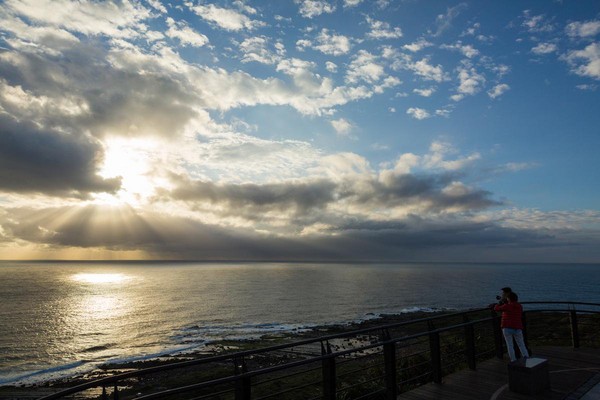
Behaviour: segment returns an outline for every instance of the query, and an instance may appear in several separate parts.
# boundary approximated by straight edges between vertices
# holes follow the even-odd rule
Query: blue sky
[[[153,0],[115,2],[6,0],[0,7],[0,212],[0,258],[102,258],[453,261],[544,261],[600,262],[599,164],[600,5],[593,1],[474,1],[470,2],[326,0],[179,2]]]

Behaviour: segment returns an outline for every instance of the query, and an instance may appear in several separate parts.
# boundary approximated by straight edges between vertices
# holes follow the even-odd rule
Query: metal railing
[[[395,399],[398,393],[428,382],[441,382],[444,375],[463,368],[475,369],[480,361],[494,357],[502,358],[505,351],[499,316],[487,307],[467,311],[452,313],[357,330],[258,349],[226,354],[131,371],[85,383],[44,397],[39,400],[59,399],[95,388],[97,397],[103,400],[136,398],[140,400],[163,399],[230,399],[235,400],[290,399]],[[600,330],[600,304],[569,302],[524,302],[524,335],[527,344],[535,340],[544,340],[544,330],[537,332],[541,321],[551,319],[562,327],[565,338],[574,347],[579,347],[582,339],[595,341]],[[158,374],[162,377],[177,378],[187,372],[192,374],[178,383],[154,383],[151,378],[146,382],[147,377]],[[554,326],[553,335],[560,331]]]

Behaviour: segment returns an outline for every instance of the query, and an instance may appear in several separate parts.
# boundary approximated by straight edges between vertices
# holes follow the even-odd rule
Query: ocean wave
[[[114,355],[109,358],[88,359],[76,361],[65,364],[30,371],[10,372],[6,374],[0,373],[0,385],[14,386],[21,385],[33,385],[65,378],[68,378],[83,374],[88,373],[104,365],[118,364],[155,359],[167,355],[171,355],[189,352],[199,349],[197,345],[189,346],[177,346],[165,347],[159,350],[146,353],[129,355]],[[104,346],[95,346],[99,348]]]
[[[221,324],[192,325],[183,327],[170,338],[177,343],[189,343],[206,344],[220,340],[246,340],[259,338],[268,334],[279,333],[300,332],[309,330],[316,325],[267,322],[259,323]]]
[[[108,350],[112,348],[115,344],[113,343],[109,344],[92,346],[81,351],[83,353],[87,353],[98,352]]]
[[[93,370],[96,366],[86,361],[76,361],[70,363],[51,367],[33,371],[24,371],[16,373],[10,373],[0,377],[0,385],[34,384],[72,376],[79,373],[84,373]]]

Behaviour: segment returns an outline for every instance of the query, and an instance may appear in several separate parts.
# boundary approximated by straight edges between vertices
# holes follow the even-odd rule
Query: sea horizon
[[[202,264],[219,263],[270,263],[303,264],[307,263],[330,264],[388,264],[392,265],[411,264],[433,264],[456,265],[561,265],[593,265],[600,266],[600,262],[583,262],[579,261],[567,262],[522,261],[433,261],[379,260],[375,259],[371,260],[338,260],[316,259],[297,260],[289,259],[180,259],[125,259],[121,260],[109,259],[0,259],[0,263],[50,263],[54,262],[67,263],[198,263]]]

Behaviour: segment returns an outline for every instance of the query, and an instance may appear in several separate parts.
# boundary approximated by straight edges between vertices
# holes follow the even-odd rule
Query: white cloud
[[[338,69],[338,67],[335,63],[328,61],[326,63],[326,67],[327,71],[331,72],[332,73],[336,73]]]
[[[420,163],[422,158],[412,153],[404,153],[399,157],[394,166],[394,170],[393,171],[395,175],[404,175],[412,173],[413,168],[417,167]],[[384,177],[385,175],[380,176]]]
[[[299,75],[303,75],[310,72],[314,68],[316,64],[314,62],[308,61],[303,60],[295,58],[285,59],[280,61],[277,66],[277,71],[281,71],[289,75],[295,76]]]
[[[408,109],[407,108],[406,114],[407,114],[416,119],[421,120],[428,118],[431,116],[426,110],[421,108],[412,107]]]
[[[51,53],[58,51],[67,49],[79,42],[79,39],[74,35],[66,30],[51,26],[30,26],[18,18],[1,18],[3,16],[0,14],[0,25],[2,30],[13,33],[20,41],[33,42],[42,49],[49,51]]]
[[[522,26],[526,28],[530,33],[535,33],[550,32],[554,30],[554,25],[547,19],[545,15],[540,15],[532,16],[530,10],[525,10],[523,13],[524,20]]]
[[[437,31],[432,35],[439,36],[446,30],[451,27],[454,19],[460,15],[460,13],[468,7],[466,3],[461,3],[453,7],[448,8],[446,14],[439,14],[436,18]]]
[[[344,0],[344,7],[354,7],[358,5],[364,1],[362,0]]]
[[[351,43],[349,38],[343,35],[329,34],[329,29],[323,28],[319,34],[316,38],[318,44],[312,47],[322,52],[322,53],[337,56],[345,54],[349,52],[351,48]]]
[[[376,63],[377,57],[370,53],[364,50],[360,50],[356,55],[347,70],[346,81],[350,83],[357,83],[361,81],[364,81],[368,83],[374,83],[380,80],[385,74],[383,65]]]
[[[215,24],[220,28],[231,31],[252,30],[265,25],[265,23],[257,20],[253,20],[241,12],[236,10],[218,7],[213,4],[204,5],[201,4],[193,6],[189,8],[200,17],[205,20]]]
[[[258,37],[251,37],[244,40],[239,46],[239,47],[243,54],[242,62],[257,62],[265,64],[274,64],[281,60],[282,57],[285,53],[285,49],[283,48],[281,43],[275,43],[275,51],[270,51],[267,47],[269,42],[268,38],[264,36]]]
[[[370,30],[367,34],[367,37],[374,39],[395,39],[399,38],[403,36],[401,29],[397,27],[391,28],[390,24],[386,22],[375,20],[367,16],[367,21],[370,26]]]
[[[416,169],[431,171],[437,170],[450,171],[458,171],[468,167],[481,158],[480,153],[474,153],[465,157],[459,157],[455,159],[447,159],[451,155],[459,153],[450,143],[439,141],[435,141],[430,144],[429,152],[421,156],[410,153],[405,153],[400,156],[396,162],[392,171],[388,170],[382,170],[380,174],[379,179],[384,181],[390,178],[390,171],[396,176],[406,175],[413,173]],[[456,193],[463,186],[455,181],[450,183],[446,186],[449,191]]]
[[[158,0],[147,0],[148,3],[154,8],[162,13],[166,14],[167,12],[167,10],[165,6]]]
[[[600,33],[600,20],[590,20],[592,21],[580,22],[573,22],[567,25],[565,29],[567,33],[570,37],[592,37]]]
[[[413,89],[413,92],[421,96],[426,97],[430,97],[436,90],[436,88],[434,87],[429,87],[431,88],[423,89]]]
[[[88,35],[104,35],[112,37],[128,38],[139,36],[139,22],[150,17],[151,11],[139,4],[127,1],[117,4],[110,2],[99,2],[85,1],[76,3],[66,0],[10,0],[5,3],[7,7],[15,13],[26,17],[31,21]]]
[[[539,165],[535,163],[525,162],[511,162],[504,164],[500,165],[492,169],[491,172],[496,174],[507,173],[512,173],[521,171],[537,167]]]
[[[423,163],[426,168],[433,169],[438,168],[449,171],[457,171],[465,168],[481,158],[480,153],[474,153],[466,157],[449,160],[446,159],[446,155],[457,153],[457,150],[449,143],[438,141],[436,141],[431,144],[429,153],[423,157]]]
[[[329,121],[335,130],[337,134],[341,136],[345,136],[349,135],[352,130],[354,126],[349,122],[343,118],[339,118],[341,119]]]
[[[384,78],[381,84],[374,86],[373,90],[374,92],[379,94],[383,93],[385,89],[393,87],[401,84],[402,82],[401,80],[396,77],[392,76],[386,76],[388,77]]]
[[[409,69],[413,70],[416,74],[420,76],[426,80],[432,80],[438,82],[442,82],[444,79],[444,74],[443,69],[441,65],[434,66],[430,64],[427,58],[420,59],[421,60],[409,65]]]
[[[461,33],[461,36],[475,36],[478,30],[480,29],[481,25],[480,23],[475,23],[470,27],[466,29],[466,30]]]
[[[447,117],[450,115],[451,111],[451,109],[447,108],[441,108],[443,109],[438,109],[435,111],[435,115],[442,117]]]
[[[500,65],[493,65],[491,69],[492,69],[492,71],[498,75],[498,78],[500,78],[509,73],[510,71],[510,67],[506,65],[502,64],[498,64]]]
[[[597,90],[598,86],[599,85],[587,84],[581,84],[576,86],[578,89],[583,90],[593,91]]]
[[[582,50],[578,50],[570,51],[564,58],[572,67],[572,72],[576,73],[577,75],[589,77],[600,80],[600,42],[596,42],[589,45]]]
[[[456,95],[451,96],[451,99],[455,101],[459,101],[463,99],[465,95],[473,95],[479,92],[482,86],[485,82],[485,77],[477,72],[474,68],[470,67],[460,67],[458,70],[458,78],[460,82]]]
[[[433,65],[429,63],[429,58],[423,58],[415,63],[410,55],[397,52],[395,49],[389,47],[385,47],[383,53],[384,58],[393,60],[391,67],[393,70],[397,70],[401,69],[413,71],[418,76],[425,80],[432,80],[437,82],[441,82],[447,79],[445,74],[441,65]]]
[[[535,54],[540,55],[552,53],[557,51],[558,49],[557,45],[553,43],[541,43],[531,49],[531,51]]]
[[[463,45],[461,41],[458,41],[458,42],[452,45],[441,45],[440,48],[450,50],[458,51],[468,58],[472,58],[478,55],[479,51],[472,46],[470,45]]]
[[[423,38],[421,38],[418,40],[410,44],[401,46],[403,47],[403,48],[412,52],[417,52],[427,47],[433,46],[433,43],[429,42]]]
[[[375,3],[379,9],[383,10],[384,9],[388,7],[390,3],[390,0],[377,0]]]
[[[385,150],[389,150],[390,148],[390,146],[385,144],[380,144],[382,143],[374,142],[370,147],[374,150],[382,151]]]
[[[294,0],[295,4],[300,4],[300,14],[304,17],[309,18],[313,18],[322,14],[327,13],[333,13],[336,9],[335,5],[328,2],[324,0]]]
[[[209,39],[204,35],[196,32],[188,26],[185,22],[181,21],[176,21],[169,17],[167,18],[167,22],[169,29],[165,32],[168,37],[175,38],[179,40],[181,44],[185,46],[189,45],[197,47],[201,47],[205,45],[209,42]]]
[[[500,96],[510,89],[510,86],[506,84],[499,84],[495,86],[489,91],[488,90],[488,94],[490,98],[494,99]]]
[[[237,0],[232,3],[239,9],[248,14],[253,15],[257,14],[258,12],[256,9],[246,4],[245,3],[246,0]]]
[[[312,42],[309,40],[305,39],[301,39],[296,42],[296,47],[298,51],[303,51],[307,48],[311,48],[312,46]]]

